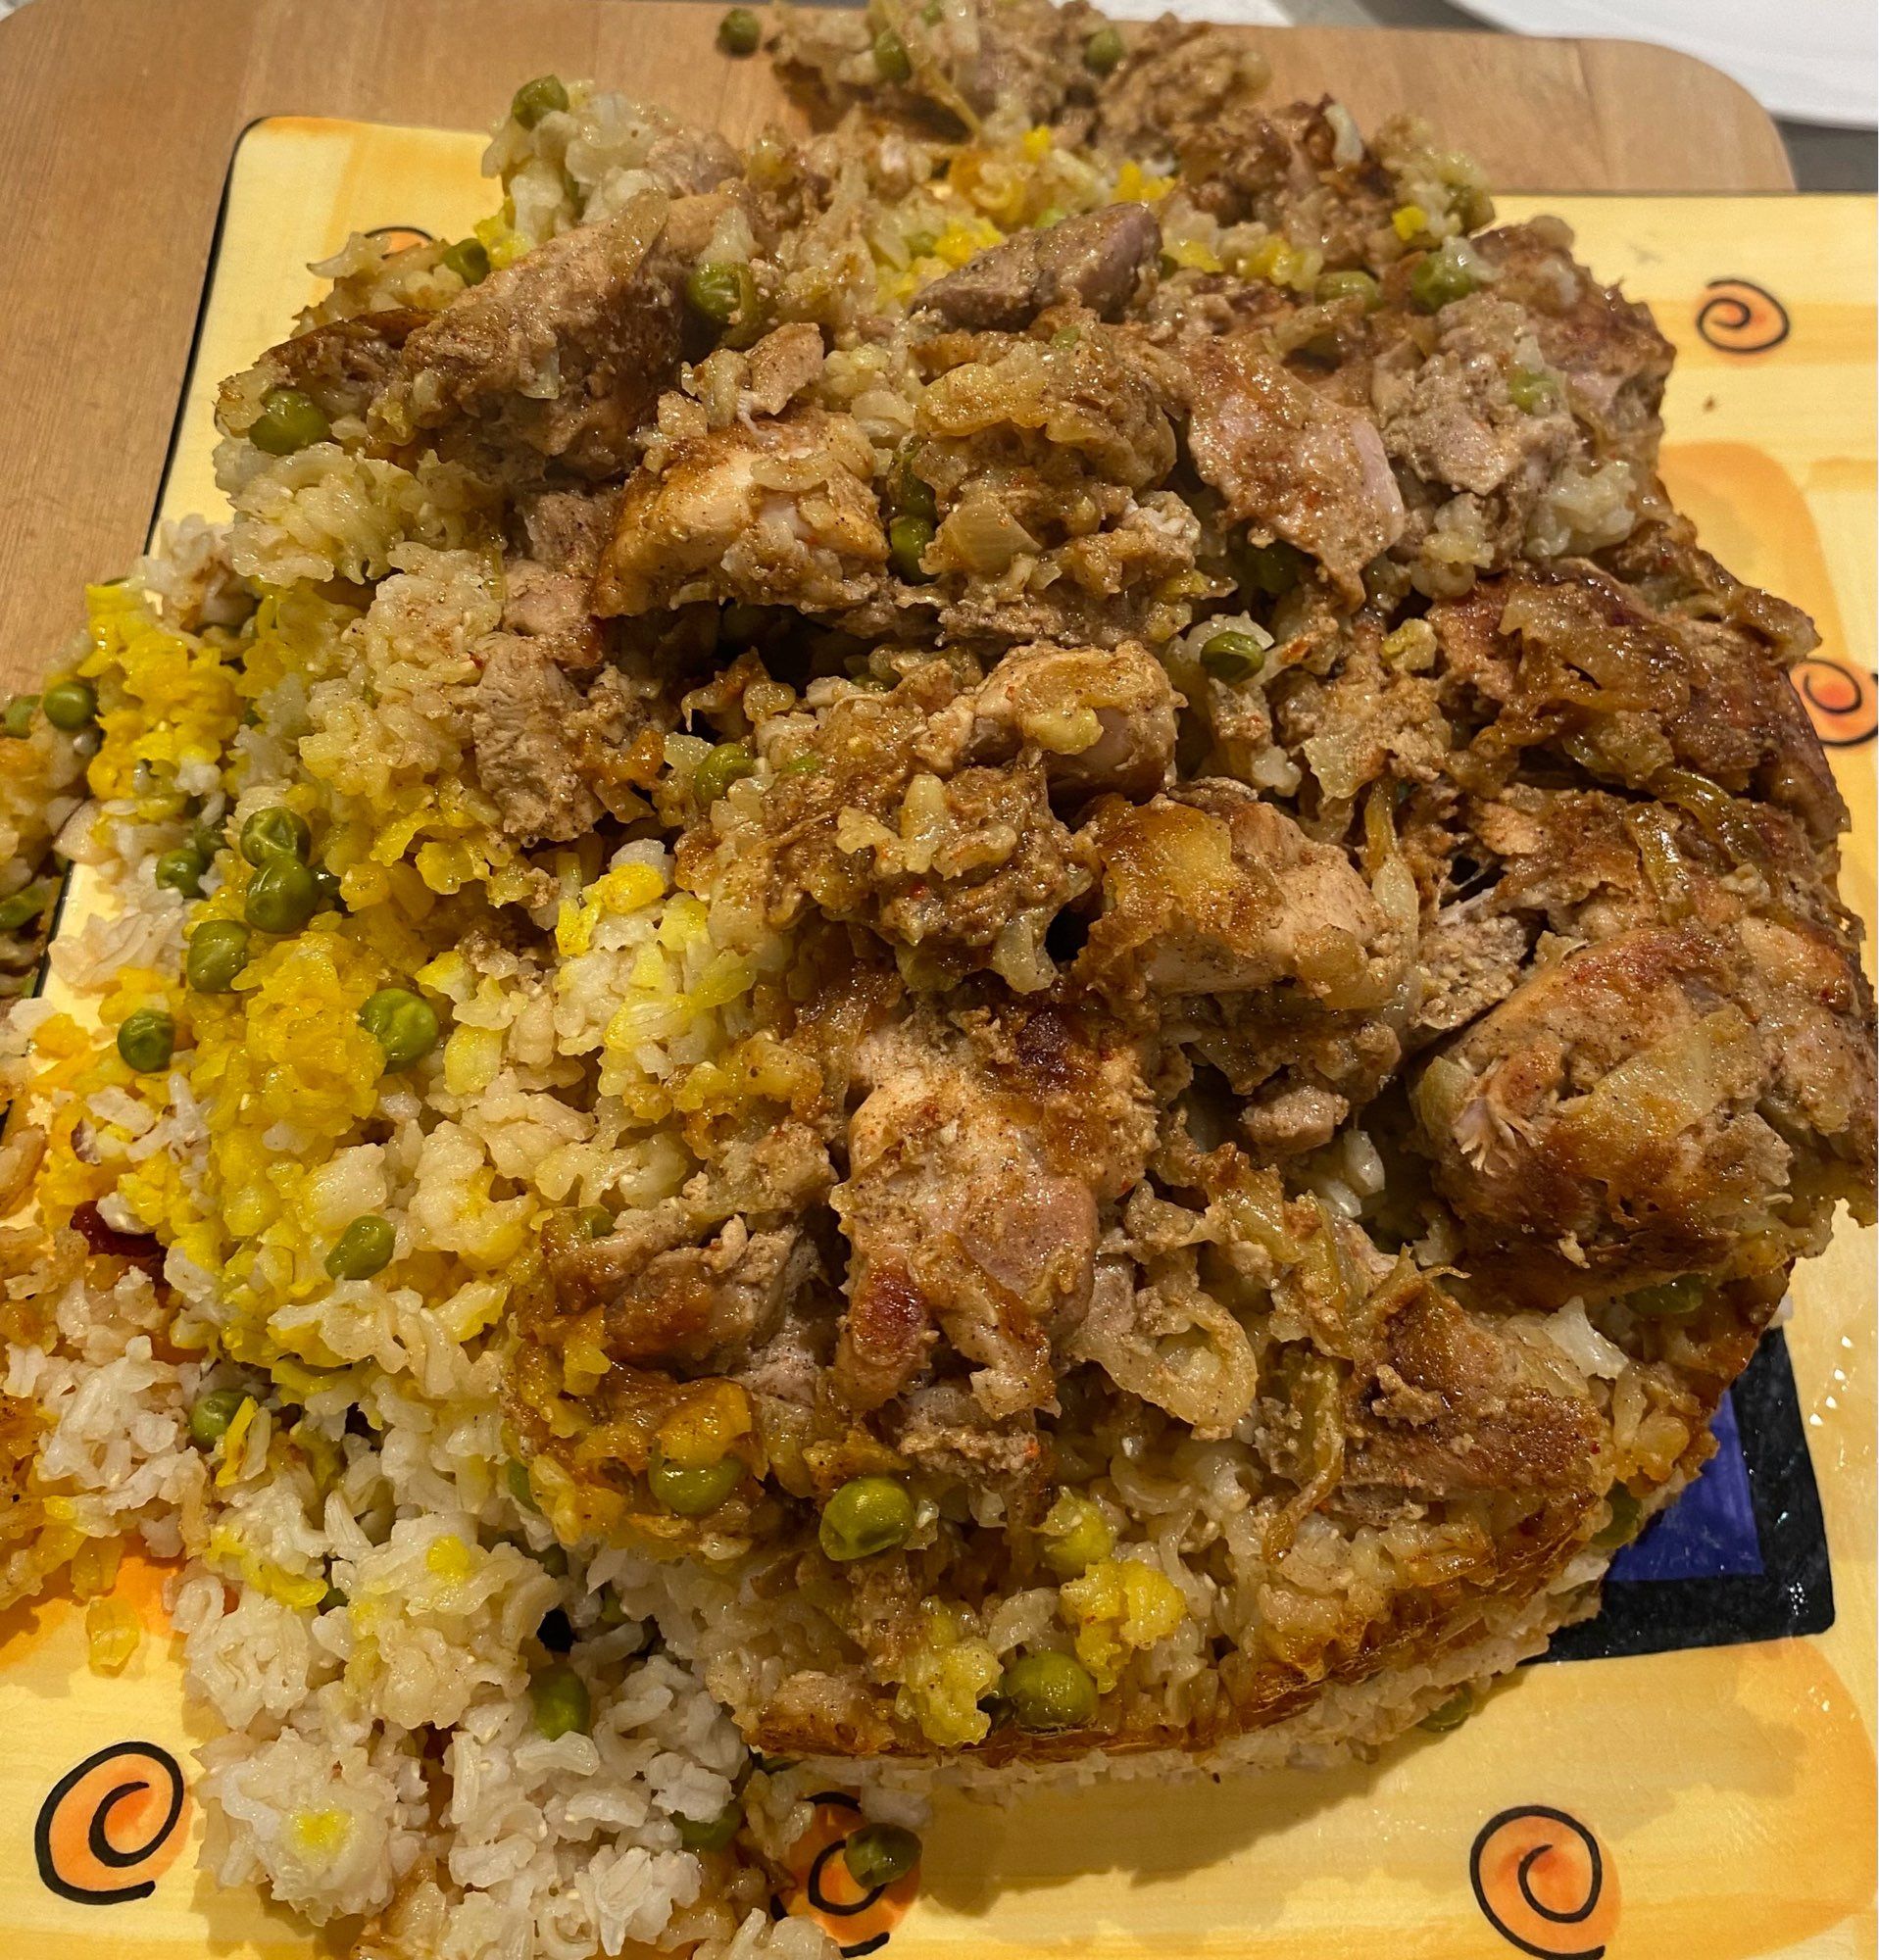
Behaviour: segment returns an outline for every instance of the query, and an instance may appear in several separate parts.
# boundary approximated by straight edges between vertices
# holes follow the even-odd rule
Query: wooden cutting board
[[[598,77],[739,137],[789,109],[765,61],[727,62],[712,44],[721,8],[712,0],[38,0],[0,24],[0,179],[9,218],[0,276],[0,688],[34,678],[77,622],[80,581],[117,573],[143,543],[184,381],[229,158],[239,131],[260,117],[288,114],[462,127],[486,126],[519,80],[546,71]],[[1243,29],[1271,59],[1276,99],[1335,92],[1366,127],[1408,106],[1479,157],[1499,189],[1780,192],[1793,182],[1775,126],[1737,83],[1684,55],[1640,44],[1373,29]]]

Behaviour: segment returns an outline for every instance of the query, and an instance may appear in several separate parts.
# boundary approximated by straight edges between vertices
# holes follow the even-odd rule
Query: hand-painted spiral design
[[[1790,674],[1821,742],[1828,747],[1853,747],[1873,740],[1879,725],[1879,673],[1863,672],[1829,660],[1814,658],[1801,661]]]
[[[1491,1926],[1513,1946],[1536,1960],[1601,1960],[1616,1922],[1617,1898],[1615,1879],[1594,1834],[1565,1811],[1531,1804],[1504,1811],[1489,1820],[1475,1838],[1470,1855],[1470,1879],[1477,1903]]]
[[[1780,301],[1762,287],[1747,279],[1730,277],[1708,281],[1696,315],[1696,329],[1706,342],[1718,350],[1738,354],[1765,353],[1785,341],[1791,332],[1791,318]]]
[[[852,1876],[842,1855],[849,1835],[865,1818],[856,1798],[842,1790],[816,1793],[812,1823],[786,1855],[794,1886],[781,1903],[787,1913],[812,1919],[837,1942],[844,1960],[859,1960],[881,1949],[918,1893],[918,1868],[890,1885],[863,1888]]]
[[[62,1777],[42,1803],[34,1827],[34,1851],[41,1883],[61,1897],[80,1904],[109,1905],[147,1897],[183,1845],[187,1796],[182,1771],[174,1756],[155,1743],[124,1740],[94,1753]]]

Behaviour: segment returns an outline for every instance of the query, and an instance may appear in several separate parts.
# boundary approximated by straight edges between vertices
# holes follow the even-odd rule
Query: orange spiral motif
[[[1593,1833],[1566,1812],[1533,1804],[1507,1810],[1490,1819],[1475,1838],[1470,1855],[1470,1877],[1476,1900],[1492,1927],[1514,1947],[1537,1960],[1601,1960],[1617,1919],[1616,1880]]]
[[[365,234],[382,243],[390,251],[402,250],[415,245],[432,242],[433,235],[423,228],[401,224],[388,224],[375,228]]]
[[[150,1742],[124,1741],[98,1751],[63,1776],[42,1803],[34,1828],[34,1852],[42,1884],[62,1897],[80,1904],[112,1905],[148,1896],[182,1847],[188,1799],[180,1765],[167,1750]]]
[[[1799,662],[1790,674],[1821,743],[1830,747],[1851,747],[1872,740],[1879,725],[1879,674],[1867,674],[1826,659],[1813,658]]]
[[[845,1960],[857,1960],[883,1947],[918,1894],[919,1867],[888,1886],[863,1888],[854,1878],[841,1854],[850,1834],[865,1821],[859,1802],[844,1791],[823,1791],[815,1795],[813,1821],[786,1855],[793,1883],[782,1903],[789,1915],[810,1918],[836,1941]]]
[[[1789,315],[1779,300],[1755,282],[1737,277],[1708,281],[1696,315],[1697,331],[1707,344],[1721,351],[1747,355],[1766,352],[1786,341],[1792,328]]]

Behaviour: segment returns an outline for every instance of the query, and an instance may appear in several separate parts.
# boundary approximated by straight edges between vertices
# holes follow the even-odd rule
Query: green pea
[[[519,1460],[512,1459],[506,1468],[506,1483],[512,1496],[519,1505],[532,1513],[539,1513],[539,1505],[535,1499],[527,1466]]]
[[[274,387],[264,395],[262,413],[248,430],[249,440],[263,452],[275,456],[287,456],[327,439],[330,433],[329,419],[311,396],[299,389]]]
[[[675,1814],[673,1820],[682,1848],[694,1852],[720,1852],[729,1846],[742,1823],[743,1811],[740,1803],[734,1800],[713,1819],[699,1820]]]
[[[1245,547],[1238,559],[1244,584],[1269,596],[1279,596],[1295,587],[1303,575],[1305,561],[1298,549],[1282,539],[1268,545]]]
[[[0,932],[17,932],[41,917],[51,904],[57,889],[53,881],[41,880],[30,884],[0,902]]]
[[[188,846],[201,857],[205,864],[211,863],[225,840],[221,830],[198,819],[192,826]]]
[[[909,583],[927,583],[931,575],[923,569],[921,562],[935,535],[935,524],[928,518],[908,513],[893,516],[888,527],[889,561],[897,574]]]
[[[311,832],[306,822],[298,813],[282,805],[255,810],[244,820],[239,837],[239,853],[249,864],[260,867],[273,858],[284,857],[305,860],[311,848]]]
[[[906,84],[912,77],[912,63],[903,39],[897,31],[889,26],[876,34],[871,46],[876,72],[882,79],[892,84]]]
[[[1375,277],[1366,270],[1360,269],[1341,269],[1324,272],[1317,280],[1314,289],[1314,298],[1324,304],[1352,298],[1360,299],[1366,312],[1375,311],[1382,303],[1381,289]]]
[[[1113,1535],[1100,1506],[1090,1499],[1066,1493],[1054,1509],[1054,1516],[1062,1509],[1061,1529],[1049,1530],[1044,1536],[1042,1555],[1047,1566],[1062,1579],[1072,1579],[1110,1555],[1113,1545]]]
[[[1084,44],[1083,59],[1085,66],[1098,75],[1108,75],[1121,63],[1126,53],[1126,46],[1118,29],[1113,24],[1106,24],[1089,35]]]
[[[852,1833],[844,1842],[842,1856],[856,1885],[869,1890],[890,1886],[910,1874],[918,1865],[922,1848],[920,1838],[909,1829],[890,1823],[870,1823]]]
[[[1709,1282],[1700,1275],[1684,1275],[1666,1282],[1634,1292],[1626,1296],[1623,1303],[1633,1312],[1649,1317],[1677,1318],[1693,1313],[1703,1305],[1709,1292]]]
[[[749,8],[735,7],[726,12],[718,25],[717,37],[719,46],[726,54],[736,57],[744,57],[756,52],[761,42],[762,28],[757,15]]]
[[[188,986],[206,995],[230,992],[249,956],[250,935],[247,927],[236,920],[222,919],[205,921],[190,936],[184,966]]]
[[[1471,1690],[1464,1689],[1422,1717],[1417,1726],[1432,1734],[1451,1733],[1464,1724],[1474,1711],[1474,1698]]]
[[[40,697],[36,693],[13,697],[9,702],[0,722],[7,737],[24,738],[29,735],[33,718],[40,705]]]
[[[682,1466],[655,1453],[648,1471],[648,1482],[654,1497],[668,1510],[684,1517],[701,1517],[717,1509],[744,1480],[745,1464],[733,1454],[704,1466]]]
[[[1508,393],[1513,406],[1525,414],[1538,414],[1553,405],[1558,396],[1554,376],[1545,371],[1521,368],[1513,369],[1508,376]]]
[[[724,794],[733,782],[750,776],[756,768],[756,761],[747,743],[737,741],[717,744],[695,765],[691,780],[692,795],[701,806],[712,804]]]
[[[685,291],[688,304],[704,318],[722,329],[734,323],[748,324],[756,315],[757,295],[754,277],[748,265],[737,262],[700,264],[686,278]]]
[[[491,269],[487,251],[481,241],[472,235],[452,243],[443,253],[440,264],[458,275],[467,287],[477,285],[488,276]]]
[[[610,1236],[614,1229],[614,1216],[604,1205],[581,1206],[574,1215],[574,1224],[581,1238],[591,1242]]]
[[[88,681],[75,677],[70,677],[54,683],[47,688],[41,700],[41,709],[51,725],[69,733],[74,733],[90,725],[96,717],[97,704],[95,689]]]
[[[250,925],[275,935],[289,935],[303,929],[318,908],[318,895],[313,875],[306,863],[285,856],[270,859],[255,872],[244,898],[244,916]]]
[[[1425,254],[1412,269],[1409,279],[1411,297],[1421,310],[1432,313],[1472,293],[1476,288],[1476,280],[1466,266],[1452,252],[1444,249]]]
[[[1081,339],[1080,330],[1073,326],[1061,329],[1051,336],[1051,346],[1058,351],[1068,352],[1080,345]]]
[[[318,909],[340,909],[343,904],[342,893],[342,882],[339,876],[324,865],[314,865],[311,870]]]
[[[867,1475],[848,1480],[826,1501],[819,1521],[818,1536],[822,1550],[831,1559],[843,1563],[874,1555],[904,1544],[914,1531],[916,1516],[913,1497],[903,1485],[885,1476]]]
[[[377,1214],[365,1214],[350,1221],[324,1259],[325,1272],[336,1281],[362,1281],[372,1277],[389,1265],[395,1250],[395,1231],[389,1221]]]
[[[1211,676],[1227,684],[1236,684],[1256,676],[1264,664],[1265,650],[1258,639],[1245,631],[1225,629],[1211,636],[1202,646],[1200,657],[1203,667]]]
[[[1610,1513],[1608,1521],[1591,1540],[1592,1547],[1600,1549],[1613,1549],[1626,1544],[1636,1535],[1641,1514],[1641,1504],[1625,1485],[1614,1482],[1606,1494]]]
[[[387,1070],[400,1070],[422,1058],[435,1047],[441,1031],[435,1010],[421,997],[404,988],[385,988],[371,995],[360,1010],[359,1021],[383,1049]]]
[[[813,749],[805,749],[778,765],[775,772],[779,776],[790,777],[820,773],[825,767],[824,759]]]
[[[129,1067],[140,1073],[158,1073],[169,1066],[174,1050],[175,1027],[173,1018],[161,1008],[144,1008],[133,1011],[122,1024],[117,1037],[117,1052]]]
[[[1022,1657],[1007,1666],[1000,1686],[1020,1729],[1045,1733],[1075,1728],[1087,1724],[1095,1714],[1098,1698],[1095,1683],[1088,1671],[1069,1654],[1048,1651]]]
[[[511,116],[524,128],[533,129],[547,114],[567,112],[569,107],[569,98],[563,82],[555,74],[546,74],[527,81],[518,89],[512,101]]]
[[[237,1387],[222,1387],[207,1391],[197,1396],[189,1411],[188,1430],[192,1442],[202,1448],[211,1449],[222,1441],[247,1396],[245,1391]]]
[[[911,256],[915,259],[930,257],[936,250],[940,234],[928,227],[917,227],[908,232],[906,242]]]
[[[160,887],[173,890],[189,898],[199,897],[207,862],[192,847],[184,846],[161,854],[155,862],[153,873],[155,883]]]
[[[587,1686],[569,1665],[559,1663],[545,1669],[531,1680],[530,1694],[536,1730],[545,1740],[554,1740],[573,1732],[587,1733],[591,1722],[591,1704]]]
[[[933,523],[937,516],[935,490],[917,472],[915,466],[916,454],[910,444],[899,455],[890,484],[890,498],[896,512]]]

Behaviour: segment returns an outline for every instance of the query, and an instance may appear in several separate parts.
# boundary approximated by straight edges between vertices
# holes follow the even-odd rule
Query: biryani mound
[[[939,0],[925,9],[790,19],[775,51],[823,126],[744,150],[580,84],[530,83],[493,144],[503,213],[456,245],[354,241],[297,332],[221,391],[222,473],[236,511],[171,615],[223,650],[233,819],[287,796],[342,898],[220,993],[171,990],[182,1057],[266,1039],[323,1152],[409,1131],[437,1186],[397,1229],[405,1285],[477,1261],[520,1510],[663,1635],[768,1756],[983,1766],[1302,1760],[1421,1720],[1593,1610],[1607,1561],[1708,1456],[1708,1420],[1841,1202],[1873,1216],[1873,1010],[1835,878],[1846,812],[1786,671],[1816,643],[1807,619],[1708,558],[1656,473],[1669,347],[1646,312],[1589,275],[1557,220],[1498,228],[1476,170],[1406,121],[1365,141],[1337,102],[1261,108],[1259,58],[1218,30],[1161,22],[1128,42],[1085,7]],[[107,1214],[220,1275],[190,1309],[284,1422],[357,1356],[309,1264],[269,1266],[265,1163],[219,1141],[208,1180]],[[395,979],[443,1029],[436,1050],[354,1079],[359,1002]],[[221,841],[186,921],[234,920],[266,867]],[[338,1006],[295,1035],[289,1004],[316,979]]]

